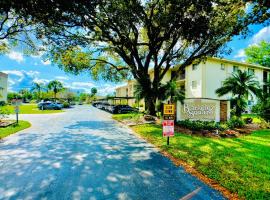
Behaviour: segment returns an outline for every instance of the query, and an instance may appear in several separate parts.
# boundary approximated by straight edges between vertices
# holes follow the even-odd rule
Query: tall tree
[[[222,96],[227,94],[231,94],[233,102],[235,102],[236,116],[240,117],[242,113],[245,109],[247,105],[246,103],[249,95],[255,95],[260,97],[261,93],[261,91],[259,83],[256,79],[254,75],[250,74],[249,74],[245,71],[241,72],[243,71],[238,70],[237,72],[232,74],[232,76],[228,78],[224,81],[223,86],[217,89],[216,91],[217,95],[221,97]]]
[[[91,96],[94,97],[97,93],[97,88],[93,87],[92,89],[91,87]]]
[[[34,81],[33,86],[31,89],[32,92],[36,92],[37,94],[38,100],[42,99],[41,98],[41,90],[42,92],[45,88],[45,86],[44,85],[40,83],[35,82]]]
[[[257,64],[268,67],[270,68],[270,42],[262,41],[257,45],[254,45],[250,46],[245,49],[245,55],[247,56],[247,60],[248,62]]]
[[[54,81],[49,82],[47,88],[48,86],[48,89],[53,91],[54,95],[54,99],[56,99],[57,93],[61,91],[64,88],[62,83],[56,80],[52,80]]]
[[[16,12],[44,25],[44,29],[39,29],[38,34],[41,38],[45,37],[50,47],[52,58],[64,70],[75,73],[86,71],[95,79],[100,79],[118,81],[122,79],[131,77],[135,78],[144,91],[147,108],[150,114],[155,114],[155,103],[161,88],[161,81],[168,70],[176,64],[180,64],[179,71],[193,62],[202,59],[206,56],[216,55],[220,52],[224,53],[224,44],[232,39],[232,37],[246,31],[249,24],[257,21],[251,11],[247,15],[246,5],[251,2],[265,12],[264,5],[256,1],[234,0],[188,0],[147,0],[143,1],[135,0],[130,1],[124,0],[118,0],[104,1],[100,0],[86,1],[71,0],[67,2],[59,0],[52,1],[48,0],[30,0],[24,3],[18,0],[12,0],[10,5]],[[150,68],[153,68],[153,78],[148,73]]]

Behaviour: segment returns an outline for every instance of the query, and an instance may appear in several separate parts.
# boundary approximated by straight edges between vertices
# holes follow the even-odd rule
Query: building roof
[[[270,68],[269,67],[265,67],[260,65],[254,64],[243,62],[232,60],[221,58],[213,57],[209,57],[206,59],[211,60],[217,61],[221,62],[233,64],[238,65],[244,65],[250,67],[261,69],[270,70]]]

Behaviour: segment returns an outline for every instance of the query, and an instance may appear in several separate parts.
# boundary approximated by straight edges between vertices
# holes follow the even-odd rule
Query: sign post
[[[175,111],[175,105],[173,104],[164,104],[163,117],[164,118],[163,123],[163,137],[167,137],[167,145],[169,145],[169,138],[174,136],[174,127]]]
[[[19,106],[21,103],[21,101],[16,99],[15,98],[12,102],[13,106],[14,104],[14,109],[16,116],[16,122],[18,125],[19,121]]]

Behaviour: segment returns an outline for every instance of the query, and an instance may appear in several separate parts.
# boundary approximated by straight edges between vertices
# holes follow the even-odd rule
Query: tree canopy
[[[270,68],[270,42],[262,41],[257,45],[254,45],[250,46],[245,49],[245,55],[247,56],[247,60],[248,62],[258,64],[263,66],[268,67]]]
[[[246,33],[248,25],[260,21],[267,21],[268,11],[268,3],[264,1],[224,0],[130,0],[95,0],[91,1],[79,0],[64,1],[60,0],[31,0],[24,2],[17,0],[7,1],[6,6],[10,7],[19,15],[39,24],[36,30],[37,37],[42,39],[48,45],[51,59],[66,71],[74,73],[87,72],[95,79],[103,79],[113,81],[118,81],[129,78],[135,78],[144,91],[147,106],[151,114],[155,113],[154,103],[161,88],[161,81],[168,70],[178,64],[179,71],[195,61],[221,53],[229,53],[225,49],[225,45],[233,36]],[[247,12],[246,6],[252,2],[251,12]],[[149,69],[153,70],[153,78],[149,74]],[[255,12],[259,17],[253,16]]]

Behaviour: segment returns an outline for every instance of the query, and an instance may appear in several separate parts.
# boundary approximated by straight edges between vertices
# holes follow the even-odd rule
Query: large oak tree
[[[108,80],[117,81],[131,76],[136,79],[144,91],[146,104],[150,114],[155,114],[155,103],[161,88],[161,81],[168,70],[177,65],[178,72],[195,61],[199,61],[207,56],[211,56],[226,52],[223,46],[235,36],[246,32],[248,25],[255,22],[267,20],[267,3],[260,1],[226,0],[107,0],[72,0],[68,1],[54,0],[30,0],[24,3],[18,0],[14,0],[6,3],[20,15],[43,25],[42,29],[37,29],[37,36],[45,41],[49,47],[53,61],[67,71],[75,73],[86,71],[95,79],[102,78]],[[255,5],[251,10],[256,8],[257,14],[263,14],[259,20],[247,8],[247,3],[251,2]],[[153,73],[153,78],[149,74],[150,69]]]

